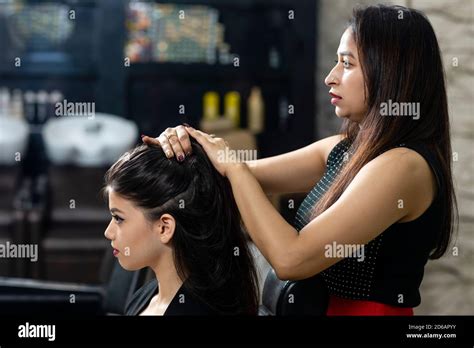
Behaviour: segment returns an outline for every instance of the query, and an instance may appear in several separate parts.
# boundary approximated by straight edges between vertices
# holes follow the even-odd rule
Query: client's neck
[[[158,286],[159,290],[158,294],[157,301],[161,303],[170,303],[177,292],[181,286],[183,282],[179,277],[176,270],[173,259],[171,251],[163,255],[154,267],[152,267],[158,282]]]

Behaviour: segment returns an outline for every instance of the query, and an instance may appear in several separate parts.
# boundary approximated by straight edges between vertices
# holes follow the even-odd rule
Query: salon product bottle
[[[240,127],[240,95],[238,92],[234,91],[229,91],[231,92],[226,93],[224,98],[225,110],[225,117],[231,120],[233,124],[236,128]]]
[[[25,119],[30,123],[34,123],[36,120],[36,110],[35,106],[36,100],[36,94],[32,91],[26,91],[24,94],[24,99],[25,103],[24,105],[25,115]]]
[[[281,96],[279,102],[279,122],[278,126],[279,130],[284,131],[288,131],[289,129],[289,105],[288,100],[285,96]]]
[[[269,51],[269,66],[274,69],[278,69],[280,66],[280,56],[278,51],[275,46],[272,46]]]
[[[41,90],[39,91],[38,91],[36,96],[37,104],[37,120],[38,124],[43,124],[46,120],[48,116],[48,101],[49,97],[47,92],[45,90]]]
[[[215,120],[218,119],[219,115],[219,97],[218,93],[213,91],[209,91],[204,94],[203,99],[203,116],[204,120],[209,121]]]
[[[5,117],[10,116],[10,94],[8,89],[4,87],[0,89],[0,117]]]
[[[262,132],[264,127],[264,104],[260,87],[252,87],[250,95],[247,101],[248,125],[249,130],[254,134],[258,134]]]
[[[53,90],[53,91],[49,93],[49,98],[48,102],[49,106],[48,109],[49,109],[48,113],[49,117],[56,117],[59,115],[56,115],[57,105],[61,104],[63,102],[64,98],[63,94],[58,90]]]
[[[17,119],[23,120],[24,118],[23,102],[23,98],[22,91],[18,89],[14,89],[12,93],[11,104],[11,116]]]

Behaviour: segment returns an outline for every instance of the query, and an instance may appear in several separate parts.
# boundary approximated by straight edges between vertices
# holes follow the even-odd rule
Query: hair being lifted
[[[229,181],[217,172],[199,144],[192,139],[192,153],[181,164],[174,159],[166,158],[161,148],[144,145],[139,146],[119,159],[108,171],[105,178],[106,187],[110,187],[118,194],[130,200],[142,210],[149,221],[156,221],[164,212],[172,215],[176,222],[176,227],[172,240],[174,262],[178,273],[189,291],[216,310],[224,314],[256,314],[258,307],[258,297],[257,276],[252,257],[247,244],[247,239],[241,227],[240,215],[234,199]]]

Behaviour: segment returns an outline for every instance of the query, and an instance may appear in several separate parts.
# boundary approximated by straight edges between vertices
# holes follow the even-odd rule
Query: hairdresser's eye
[[[123,219],[116,215],[112,215],[112,218],[117,222],[115,223],[119,224],[124,221],[123,220]]]
[[[334,60],[334,61],[336,64],[340,62],[342,63],[344,68],[350,68],[353,64],[350,63],[348,59],[345,59],[340,61],[338,60]]]

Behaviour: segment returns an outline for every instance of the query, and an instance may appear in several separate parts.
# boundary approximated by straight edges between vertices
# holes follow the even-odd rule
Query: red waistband
[[[327,312],[327,316],[413,316],[413,308],[406,308],[394,306],[373,301],[345,299],[330,294]]]

